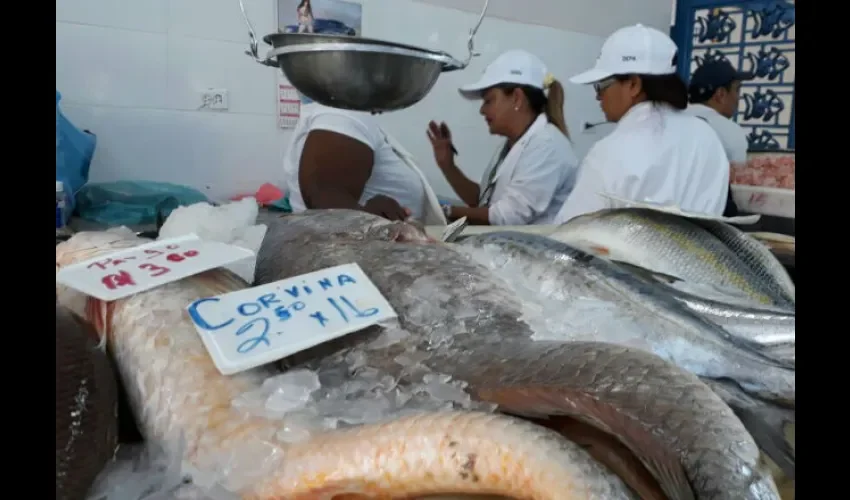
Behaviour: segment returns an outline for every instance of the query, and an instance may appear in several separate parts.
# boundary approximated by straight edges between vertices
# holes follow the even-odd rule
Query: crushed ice
[[[475,402],[466,391],[466,384],[447,375],[431,371],[424,363],[428,358],[428,353],[412,349],[401,353],[393,359],[399,369],[395,376],[375,366],[370,365],[369,352],[364,349],[355,349],[333,356],[314,369],[299,367],[267,379],[260,388],[240,395],[233,401],[233,405],[251,414],[281,421],[277,437],[282,442],[297,442],[309,439],[313,435],[327,430],[382,422],[417,412],[456,409],[473,409],[481,411],[493,411],[494,405]]]
[[[514,259],[497,245],[486,244],[481,247],[457,246],[456,250],[466,255],[476,262],[493,271],[496,276],[509,285],[522,312],[521,318],[533,331],[532,338],[536,340],[585,341],[597,340],[603,336],[611,342],[643,349],[649,349],[645,341],[646,333],[643,329],[651,326],[640,318],[645,313],[626,302],[616,303],[599,299],[583,292],[583,287],[564,287],[563,278],[546,266],[538,266],[521,259]],[[612,340],[612,332],[618,332],[618,337]]]

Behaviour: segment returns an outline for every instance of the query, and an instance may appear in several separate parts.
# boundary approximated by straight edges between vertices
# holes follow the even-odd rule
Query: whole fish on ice
[[[271,365],[230,376],[222,376],[215,367],[184,308],[195,300],[244,288],[245,283],[225,270],[213,270],[106,304],[91,298],[82,314],[88,314],[115,357],[145,439],[160,444],[175,455],[185,450],[184,460],[194,468],[196,478],[213,479],[245,500],[303,500],[351,494],[380,498],[395,498],[444,493],[489,494],[538,500],[613,498],[618,500],[635,498],[622,481],[596,462],[584,450],[550,430],[515,418],[479,412],[453,412],[421,413],[380,424],[330,431],[301,442],[286,443],[279,441],[280,422],[246,413],[232,404],[237,397],[261,386],[276,370]],[[102,232],[77,234],[56,248],[57,268],[144,243],[133,235]],[[408,230],[374,223],[359,234],[399,237]],[[80,307],[79,296],[63,287],[58,296],[70,306]],[[738,447],[746,452],[747,441]]]
[[[630,272],[655,282],[666,292],[685,305],[691,310],[721,327],[738,340],[749,345],[767,357],[792,368],[795,366],[795,312],[778,308],[770,308],[766,306],[755,307],[745,304],[737,304],[701,295],[694,291],[677,287],[674,283],[683,284],[676,280],[639,267],[617,262],[616,266],[623,267]]]
[[[552,298],[566,311],[579,307],[581,303],[606,304],[605,313],[593,317],[593,329],[576,328],[572,321],[552,326],[553,337],[574,340],[603,339],[614,342],[632,342],[636,345],[643,345],[658,355],[697,375],[715,379],[733,379],[744,389],[760,396],[793,404],[795,397],[795,373],[753,350],[748,350],[749,345],[735,345],[734,340],[724,329],[694,313],[655,286],[603,259],[585,253],[566,244],[541,236],[509,232],[492,232],[465,238],[457,245],[486,250],[470,253],[472,258],[512,281],[523,280],[526,290],[538,290],[539,295]]]
[[[794,406],[795,372],[783,365],[788,359],[771,360],[751,338],[739,337],[730,342],[722,328],[695,314],[672,296],[679,291],[663,289],[660,282],[644,280],[632,270],[588,254],[562,243],[540,236],[507,232],[493,232],[465,238],[459,245],[474,259],[496,272],[515,287],[521,296],[531,296],[547,306],[543,311],[531,311],[530,316],[548,318],[542,337],[547,339],[580,340],[594,339],[642,347],[702,377],[715,381],[734,380],[737,384],[726,385],[718,394],[741,415],[749,416],[744,422],[762,447],[788,474],[793,475],[793,453],[787,452],[781,422],[772,416],[793,411],[764,402],[750,404],[754,399],[740,393],[742,387],[754,393]],[[756,311],[753,318],[723,317],[739,327],[769,318],[767,311]],[[719,304],[710,310],[719,316],[734,310],[739,312],[747,310]],[[691,300],[699,306],[713,303],[694,296]],[[712,388],[719,387],[719,382],[711,384]]]
[[[91,486],[97,474],[112,456],[118,444],[117,407],[117,388],[113,368],[106,353],[97,347],[97,339],[93,328],[72,315],[69,310],[56,305],[56,500],[82,500]]]
[[[549,237],[599,256],[636,265],[690,282],[711,285],[735,292],[755,303],[776,306],[793,311],[795,305],[793,284],[784,269],[764,246],[726,223],[707,221],[696,221],[674,215],[643,208],[621,208],[604,210],[576,217],[561,226]]]
[[[497,403],[503,411],[535,418],[568,414],[617,436],[657,479],[669,498],[763,499],[777,497],[772,480],[758,469],[758,447],[728,406],[694,376],[640,349],[593,342],[534,342],[532,328],[522,320],[515,292],[482,267],[445,245],[353,239],[323,235],[321,220],[328,217],[349,218],[346,211],[302,213],[294,226],[286,216],[272,222],[258,257],[256,281],[262,284],[340,264],[357,262],[392,305],[409,337],[368,350],[370,365],[405,371],[396,361],[400,356],[417,357],[427,368],[465,380],[478,398]],[[294,357],[291,362],[319,368],[349,350],[377,341],[384,333],[379,330],[343,338],[332,345],[322,345]],[[777,384],[773,392],[793,395],[793,389]]]

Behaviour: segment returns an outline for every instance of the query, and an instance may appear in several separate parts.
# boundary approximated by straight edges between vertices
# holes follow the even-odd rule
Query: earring
[[[517,111],[519,111],[519,106],[515,106],[514,110]]]

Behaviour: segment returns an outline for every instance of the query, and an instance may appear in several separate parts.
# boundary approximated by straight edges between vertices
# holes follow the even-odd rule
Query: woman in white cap
[[[467,206],[444,206],[446,217],[451,220],[466,216],[469,224],[484,225],[550,224],[573,187],[578,162],[569,138],[563,114],[564,89],[548,72],[546,66],[534,55],[522,50],[512,50],[502,54],[486,68],[481,79],[476,83],[459,88],[461,95],[469,99],[482,99],[480,113],[484,116],[491,133],[505,137],[505,144],[496,152],[480,183],[470,180],[455,164],[451,134],[445,123],[429,122],[428,132],[437,164],[456,193]]]
[[[607,120],[617,124],[611,134],[595,143],[582,162],[575,188],[558,214],[555,223],[562,223],[579,215],[621,205],[604,194],[626,200],[676,206],[685,211],[722,216],[726,203],[729,179],[729,163],[722,144],[708,124],[685,112],[688,97],[686,85],[676,73],[677,47],[670,37],[655,29],[638,24],[619,29],[606,40],[594,68],[570,79],[575,84],[592,84]]]

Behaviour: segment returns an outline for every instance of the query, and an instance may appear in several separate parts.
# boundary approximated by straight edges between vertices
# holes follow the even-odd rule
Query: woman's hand
[[[443,121],[439,125],[434,121],[430,121],[428,127],[427,134],[432,146],[436,163],[444,171],[453,164],[453,149],[451,133],[447,125]]]
[[[364,210],[370,213],[395,221],[403,221],[409,217],[411,213],[409,209],[401,206],[397,201],[390,197],[383,195],[376,195],[367,201],[364,206]]]

